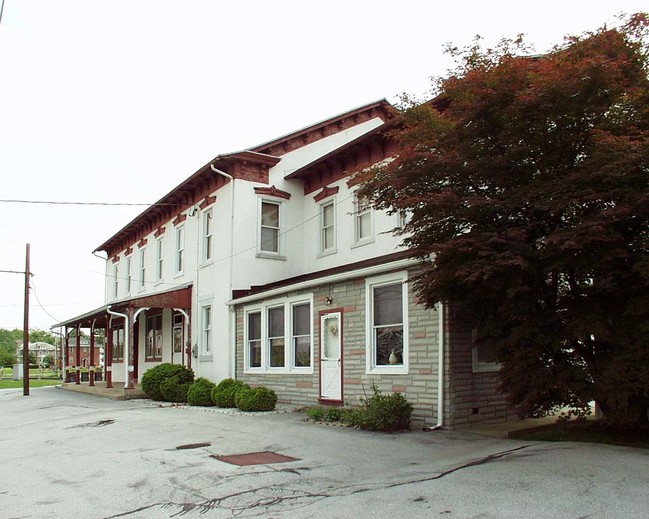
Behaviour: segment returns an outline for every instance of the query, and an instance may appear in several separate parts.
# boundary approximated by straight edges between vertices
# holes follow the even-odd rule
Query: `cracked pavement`
[[[649,450],[591,444],[526,442],[496,439],[456,431],[414,432],[387,435],[305,422],[303,414],[285,413],[252,416],[223,414],[188,408],[158,407],[142,401],[114,401],[54,388],[34,388],[30,397],[23,397],[20,390],[0,390],[0,447],[3,453],[0,477],[0,518],[40,518],[72,516],[87,518],[229,518],[388,517],[505,518],[509,517],[604,518],[646,517],[649,504]],[[271,451],[299,459],[293,462],[250,466],[228,465],[209,456]],[[176,449],[193,443],[200,446],[189,449]]]

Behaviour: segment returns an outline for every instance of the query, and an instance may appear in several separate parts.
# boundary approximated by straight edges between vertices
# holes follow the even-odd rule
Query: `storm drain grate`
[[[210,457],[226,463],[242,466],[258,465],[288,462],[293,461],[298,461],[300,459],[283,455],[268,451],[264,451],[262,452],[258,452],[235,455],[211,455]]]

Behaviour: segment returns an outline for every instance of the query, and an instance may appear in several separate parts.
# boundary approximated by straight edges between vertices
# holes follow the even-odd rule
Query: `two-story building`
[[[456,424],[507,417],[504,398],[496,392],[496,366],[486,361],[471,344],[471,334],[461,327],[446,304],[428,310],[418,303],[408,279],[419,266],[392,231],[403,225],[404,215],[376,211],[356,195],[353,174],[394,157],[397,149],[388,132],[396,114],[389,102],[380,100],[244,151],[217,156],[95,249],[106,253],[106,305],[62,323],[68,337],[71,329],[101,327],[107,329],[106,366],[108,383],[123,383],[128,389],[148,368],[162,362],[182,363],[215,383],[228,376],[274,388],[281,401],[297,405],[357,405],[373,383],[385,391],[400,391],[415,405],[414,419],[429,425]]]

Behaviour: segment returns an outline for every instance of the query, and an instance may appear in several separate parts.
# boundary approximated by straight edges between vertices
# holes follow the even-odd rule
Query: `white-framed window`
[[[367,366],[367,373],[383,373],[408,374],[408,304],[407,273],[403,272],[395,274],[380,276],[366,280],[366,302]]]
[[[496,345],[494,342],[482,339],[479,336],[478,329],[472,329],[472,364],[474,373],[485,372],[495,372],[499,371],[501,366],[496,359]]]
[[[209,209],[203,212],[202,240],[203,252],[202,256],[204,262],[212,260],[213,254],[213,228],[214,224],[213,219],[213,209]]]
[[[244,309],[244,372],[289,373],[313,373],[313,321],[312,317],[313,307],[312,295],[302,295],[279,301],[270,301],[260,305]]]
[[[281,203],[268,201],[269,200],[260,200],[259,221],[259,250],[261,253],[274,254],[280,254],[280,248],[281,208]]]
[[[332,253],[336,251],[335,217],[335,208],[334,201],[332,200],[320,205],[320,254]]]
[[[126,259],[126,291],[128,295],[131,292],[132,280],[132,258],[133,257],[129,256]]]
[[[163,279],[163,270],[164,250],[164,246],[163,237],[156,239],[156,281],[160,283]]]
[[[140,270],[140,277],[139,281],[140,285],[140,289],[145,289],[146,269],[146,249],[142,248],[139,252]]]
[[[246,321],[247,337],[246,346],[247,344],[247,351],[248,365],[249,369],[262,368],[262,344],[261,325],[262,319],[260,310],[247,313]]]
[[[114,269],[113,290],[113,298],[117,298],[118,297],[119,285],[119,267],[118,263],[114,263]]]
[[[267,308],[267,322],[268,326],[267,330],[268,336],[267,340],[269,355],[269,368],[284,368],[286,360],[286,350],[285,309],[284,305],[280,306]]]
[[[176,274],[181,274],[184,269],[184,243],[185,239],[184,226],[176,227],[175,234],[175,270]]]
[[[354,240],[355,244],[362,244],[370,242],[374,240],[373,229],[373,215],[371,207],[366,199],[360,197],[355,194],[354,205]]]
[[[201,310],[201,347],[203,355],[207,355],[211,354],[212,342],[212,309],[211,305],[204,305]]]

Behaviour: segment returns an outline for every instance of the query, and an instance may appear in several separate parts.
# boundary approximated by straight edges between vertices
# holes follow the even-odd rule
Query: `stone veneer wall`
[[[412,290],[408,289],[409,307],[409,373],[405,375],[378,375],[366,374],[365,277],[332,285],[322,285],[310,290],[290,293],[289,296],[313,293],[314,364],[314,374],[245,374],[243,368],[244,306],[237,307],[236,316],[237,333],[236,344],[237,378],[253,385],[264,385],[277,391],[279,402],[299,406],[318,406],[319,390],[319,336],[320,312],[342,308],[343,316],[343,398],[345,406],[356,406],[360,404],[360,399],[371,394],[372,381],[385,393],[400,392],[414,405],[413,421],[419,424],[434,425],[437,420],[437,399],[438,377],[437,367],[438,347],[438,315],[436,310],[426,309],[417,303]],[[327,295],[333,298],[331,305],[325,306],[324,302]]]
[[[473,372],[473,364],[471,331],[462,325],[455,310],[450,305],[447,316],[447,355],[448,393],[445,399],[447,410],[447,420],[446,425],[452,427],[481,422],[498,422],[516,418],[516,412],[508,408],[505,395],[498,390],[498,372]]]

